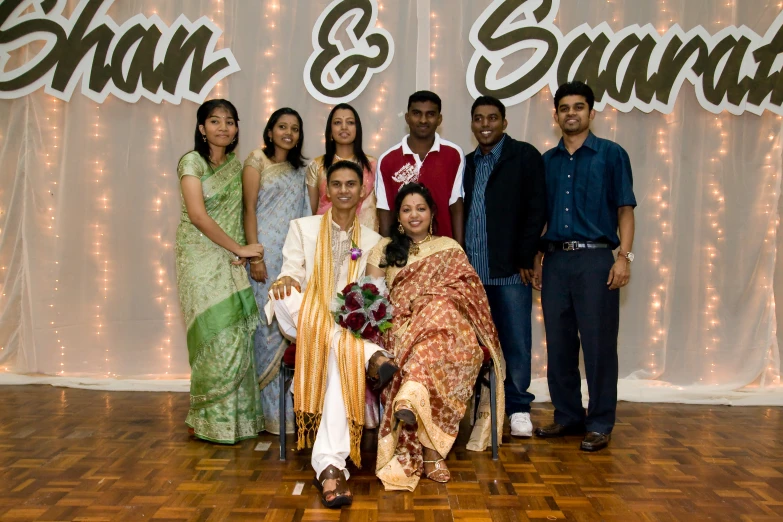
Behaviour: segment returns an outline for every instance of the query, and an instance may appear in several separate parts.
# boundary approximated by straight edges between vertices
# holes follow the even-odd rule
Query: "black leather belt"
[[[606,243],[587,241],[568,241],[564,242],[552,242],[548,243],[547,250],[548,252],[561,251],[572,251],[586,249],[612,249],[611,245]]]

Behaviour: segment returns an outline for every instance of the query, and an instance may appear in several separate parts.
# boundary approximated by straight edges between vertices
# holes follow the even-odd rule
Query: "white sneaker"
[[[510,418],[511,435],[517,437],[531,437],[533,432],[533,428],[529,413],[515,413]]]

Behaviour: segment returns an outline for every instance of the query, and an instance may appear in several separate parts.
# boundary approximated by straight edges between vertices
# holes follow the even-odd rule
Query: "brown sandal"
[[[353,497],[348,487],[344,472],[338,469],[333,465],[328,465],[322,472],[318,478],[312,481],[321,494],[321,500],[324,506],[328,508],[338,508],[352,504]],[[334,490],[324,490],[324,482],[333,479],[338,482]],[[333,495],[332,499],[327,501],[327,496]]]
[[[435,465],[435,469],[434,469],[428,473],[425,472],[425,476],[429,479],[439,483],[446,483],[450,481],[451,477],[450,472],[444,463],[442,468],[440,465],[441,462],[445,462],[446,459],[440,458],[435,460],[423,460],[424,463],[431,463]]]

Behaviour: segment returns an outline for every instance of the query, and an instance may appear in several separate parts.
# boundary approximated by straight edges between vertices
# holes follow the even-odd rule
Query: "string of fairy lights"
[[[211,21],[219,27],[225,27],[225,16],[223,0],[213,0],[214,11],[210,18]],[[216,84],[211,93],[211,98],[223,98],[222,85],[222,81]],[[216,46],[218,48],[224,48],[224,34],[222,31],[218,38]]]
[[[436,12],[431,11],[430,16],[430,36],[431,44],[430,55],[431,65],[437,57],[438,42],[440,30],[440,24]],[[431,82],[433,90],[437,90],[439,83],[439,76],[435,68],[431,66]]]
[[[778,173],[783,167],[783,157],[781,157],[781,148],[783,141],[783,116],[777,116],[770,126],[767,137],[768,141],[772,144],[772,152],[765,155],[765,161],[763,167],[767,181],[766,189],[767,201],[764,207],[764,213],[768,226],[764,239],[763,254],[769,259],[775,260],[776,249],[777,231],[780,224],[780,218],[777,214],[776,208],[781,188],[781,180]],[[781,381],[778,354],[775,346],[771,344],[767,351],[765,369],[759,385],[779,385]],[[776,317],[776,305],[774,295],[772,291],[772,279],[764,276],[758,289],[767,295],[767,312],[772,318]],[[773,327],[772,337],[776,339],[776,322],[772,321]],[[774,274],[774,263],[772,270]]]
[[[363,120],[363,132],[364,136],[371,136],[369,143],[365,140],[362,146],[374,156],[377,157],[385,151],[380,148],[384,143],[385,130],[389,127],[390,123],[389,119],[393,111],[384,110],[386,106],[385,103],[388,96],[388,90],[386,82],[379,76],[374,76],[373,81],[379,83],[378,89],[374,97],[374,101],[371,108],[373,124],[368,125],[369,120]],[[381,16],[384,10],[384,4],[378,1],[378,18],[376,24],[377,27],[382,27],[382,23]],[[380,119],[382,112],[383,114],[382,119]]]
[[[665,300],[669,277],[669,268],[664,264],[662,253],[671,247],[672,234],[668,226],[670,215],[669,189],[673,173],[672,142],[668,129],[675,120],[672,114],[662,117],[666,125],[661,125],[656,132],[657,151],[661,158],[654,181],[650,199],[651,209],[658,225],[657,230],[652,231],[652,235],[648,241],[640,241],[636,244],[647,245],[648,257],[656,271],[651,273],[651,277],[658,277],[654,282],[648,303],[649,313],[648,336],[649,340],[645,357],[648,357],[647,369],[651,377],[657,377],[659,372],[658,361],[662,356],[666,344],[664,324]]]
[[[272,0],[266,3],[266,8],[264,14],[264,21],[266,28],[264,32],[269,46],[264,52],[263,55],[267,64],[264,69],[269,73],[265,84],[261,89],[260,97],[263,101],[264,111],[262,121],[266,122],[276,109],[276,100],[274,95],[278,81],[275,71],[279,64],[276,58],[277,43],[274,42],[279,41],[277,35],[279,34],[278,25],[281,7],[280,0]]]
[[[647,256],[655,271],[649,274],[655,278],[651,283],[652,290],[648,299],[649,321],[647,325],[647,347],[642,360],[646,360],[646,373],[653,379],[661,373],[658,362],[665,354],[666,341],[664,323],[664,317],[666,309],[664,305],[669,278],[669,268],[664,264],[662,253],[671,247],[671,230],[667,228],[670,217],[670,187],[674,170],[671,137],[668,129],[676,120],[674,114],[657,116],[664,121],[656,131],[656,149],[660,157],[652,187],[650,202],[651,207],[647,212],[652,212],[658,227],[652,230],[649,240],[637,241],[642,249],[646,246]],[[657,31],[662,34],[669,30],[673,17],[665,0],[661,0]]]
[[[153,238],[155,245],[159,252],[152,263],[152,274],[158,287],[158,295],[156,301],[165,321],[165,326],[161,342],[156,346],[165,367],[164,374],[168,376],[171,372],[171,362],[172,358],[171,349],[172,324],[176,299],[175,277],[169,265],[165,264],[165,260],[169,258],[172,250],[172,246],[159,230]],[[157,194],[152,202],[160,228],[164,227],[169,219],[166,211],[171,207],[165,203],[169,201],[169,171],[164,167],[161,171],[161,178],[157,186]],[[150,126],[153,131],[150,155],[152,160],[159,164],[164,161],[159,152],[163,149],[163,123],[159,116],[154,116],[150,122]]]
[[[41,160],[44,165],[48,182],[49,202],[46,209],[45,220],[50,242],[56,252],[59,251],[60,223],[57,219],[57,204],[59,200],[58,171],[55,166],[60,143],[59,130],[63,128],[65,121],[65,114],[62,101],[52,96],[48,96],[44,121],[44,127],[48,132],[48,137],[42,144],[41,148],[43,156]],[[56,369],[57,374],[63,375],[65,371],[66,345],[62,338],[60,330],[60,310],[55,307],[60,289],[60,275],[61,269],[58,259],[53,262],[48,263],[48,279],[53,282],[48,298],[49,326],[53,329],[53,334],[59,353],[59,362]]]
[[[703,384],[715,384],[715,359],[723,333],[721,318],[721,293],[715,273],[724,268],[722,255],[725,244],[724,229],[725,197],[720,175],[730,145],[729,135],[733,121],[730,115],[723,113],[714,117],[713,139],[709,141],[716,144],[705,170],[707,182],[704,186],[703,203],[705,224],[702,226],[704,246],[702,253],[702,266],[706,267],[706,272],[701,277],[703,288],[703,308],[701,346],[704,359],[707,363],[699,380]],[[717,18],[714,23],[719,27],[727,26],[736,19],[735,0],[729,0],[718,8]]]
[[[105,181],[106,155],[101,117],[101,104],[95,104],[94,121],[91,134],[94,144],[93,164],[96,199],[94,203],[93,243],[97,278],[96,284],[97,292],[94,312],[96,345],[103,347],[104,374],[108,376],[113,376],[110,354],[110,340],[106,338],[104,329],[107,318],[105,314],[108,307],[108,295],[110,283],[110,270],[106,243],[108,234],[109,206],[110,193],[109,184]]]
[[[707,385],[711,383],[715,368],[714,353],[720,340],[720,291],[717,287],[714,274],[720,268],[722,248],[722,218],[725,211],[725,198],[718,174],[721,168],[720,164],[727,152],[727,132],[724,128],[724,116],[714,116],[716,139],[711,140],[717,144],[706,168],[706,184],[704,188],[703,205],[705,211],[704,242],[702,266],[706,267],[706,273],[701,276],[703,287],[703,294],[702,347],[708,370],[699,380]]]

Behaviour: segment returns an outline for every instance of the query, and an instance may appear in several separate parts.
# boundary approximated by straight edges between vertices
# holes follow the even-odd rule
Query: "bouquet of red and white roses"
[[[332,306],[332,313],[337,323],[351,332],[357,338],[361,338],[379,344],[381,339],[381,334],[390,328],[393,308],[389,301],[388,292],[384,280],[380,278],[365,277],[356,282],[349,283],[336,297]]]

